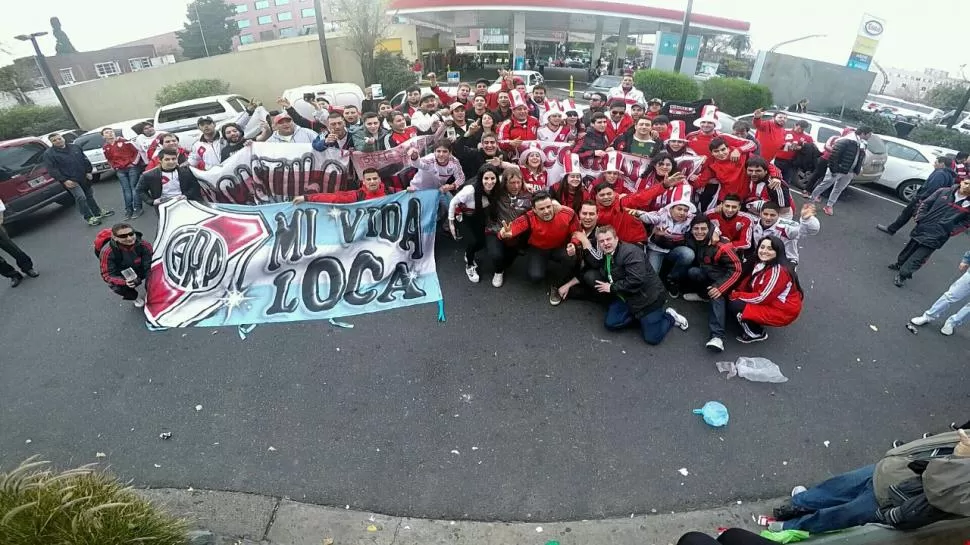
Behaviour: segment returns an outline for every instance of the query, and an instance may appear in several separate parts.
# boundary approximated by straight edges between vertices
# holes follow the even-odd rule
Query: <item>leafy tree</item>
[[[0,92],[5,92],[13,96],[18,104],[25,105],[33,104],[33,101],[26,95],[26,91],[32,90],[31,77],[22,67],[14,64],[0,68]]]
[[[955,149],[959,151],[970,152],[970,135],[963,134],[955,129],[948,129],[933,125],[925,124],[917,127],[909,133],[908,138],[911,141],[923,144]]]
[[[938,85],[929,90],[925,96],[925,100],[927,104],[945,111],[953,110],[957,108],[961,105],[963,97],[966,91],[965,87],[956,85],[946,84]]]
[[[65,112],[60,106],[17,105],[13,107],[0,109],[0,140],[5,140],[48,133],[57,130],[70,128],[72,124]]]
[[[196,79],[192,80],[187,80],[162,87],[157,93],[155,99],[156,105],[160,107],[166,105],[181,101],[215,95],[228,94],[230,85],[226,82],[218,79]]]
[[[357,56],[359,60],[365,84],[378,81],[378,74],[375,61],[375,52],[380,41],[387,37],[390,21],[385,14],[385,7],[381,0],[333,0],[337,3],[339,12],[345,17],[342,26],[346,31],[346,38],[347,48]]]
[[[404,90],[414,84],[415,78],[409,64],[406,60],[399,56],[385,51],[381,51],[374,56],[374,65],[377,76],[376,82],[381,84],[383,94],[387,97],[392,97],[399,92]]]
[[[56,39],[56,43],[55,48],[56,54],[64,54],[77,53],[76,49],[72,44],[66,33],[62,29],[61,24],[58,17],[50,17],[50,23],[52,28],[53,34]]]
[[[176,34],[184,55],[188,58],[192,59],[232,52],[232,39],[239,34],[239,30],[235,22],[232,18],[235,13],[235,8],[225,0],[195,0],[188,5],[187,12],[187,21],[183,26],[183,30],[177,31]]]
[[[665,100],[672,100],[693,101],[699,99],[700,91],[697,83],[692,77],[682,74],[655,69],[635,71],[634,78],[636,88],[642,91],[647,97],[661,97]]]
[[[729,43],[729,47],[735,50],[735,57],[740,58],[743,53],[748,51],[751,47],[750,36],[738,34],[731,37]]]
[[[772,93],[768,87],[752,83],[744,79],[730,78],[711,78],[702,84],[702,98],[713,98],[720,109],[730,115],[737,116],[749,113],[757,109],[770,107],[772,103]]]

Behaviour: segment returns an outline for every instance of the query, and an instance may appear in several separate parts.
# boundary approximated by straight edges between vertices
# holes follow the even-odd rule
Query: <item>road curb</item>
[[[718,527],[742,527],[754,531],[760,531],[751,521],[751,513],[764,513],[780,503],[780,499],[730,505],[726,507],[680,513],[636,514],[632,517],[568,522],[483,522],[436,520],[398,517],[298,502],[287,499],[236,492],[172,489],[144,489],[137,492],[166,510],[220,536],[267,542],[276,545],[321,545],[326,538],[333,538],[335,545],[359,544],[378,545],[437,545],[466,543],[478,545],[544,544],[555,540],[564,545],[665,545],[675,543],[680,536],[690,530],[715,534]],[[936,524],[914,532],[901,532],[874,525],[814,538],[809,542],[823,544],[916,544],[939,545],[959,543],[970,535],[970,518]]]

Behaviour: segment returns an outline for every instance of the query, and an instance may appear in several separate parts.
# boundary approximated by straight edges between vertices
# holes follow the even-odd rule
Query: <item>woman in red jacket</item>
[[[768,236],[761,239],[757,248],[757,258],[747,275],[730,295],[728,305],[729,312],[736,316],[743,332],[736,340],[746,344],[767,340],[767,333],[764,326],[781,327],[794,323],[802,310],[803,292],[794,268],[787,258],[784,244],[777,236]]]
[[[548,178],[548,173],[544,167],[543,162],[543,153],[541,149],[534,145],[521,153],[519,161],[522,175],[527,191],[533,193],[549,189]]]

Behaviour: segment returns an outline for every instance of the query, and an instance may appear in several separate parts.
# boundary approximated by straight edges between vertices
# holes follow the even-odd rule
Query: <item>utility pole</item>
[[[314,0],[314,7],[317,30],[318,38],[323,64],[325,76],[328,83],[333,81],[326,37],[326,32],[324,27],[323,6],[322,0]]]
[[[678,48],[674,66],[674,72],[680,74],[687,41],[692,11],[693,0],[688,0],[687,7],[684,13],[683,27]]]
[[[47,63],[46,58],[40,49],[36,39],[37,37],[49,34],[46,32],[35,32],[28,35],[17,35],[15,38],[22,41],[31,41],[34,50],[37,62],[45,78],[51,86],[53,91],[61,106],[67,115],[69,120],[75,128],[81,128],[72,111],[65,100],[53,75]]]
[[[960,105],[956,109],[954,115],[950,116],[946,126],[949,129],[951,129],[961,116],[970,101],[970,86],[968,86],[967,90],[961,100]]]
[[[204,34],[204,30],[201,19],[199,15],[198,6],[198,0],[193,1],[193,5],[196,14],[199,27],[205,55],[207,57],[209,57],[209,53],[206,42]]]

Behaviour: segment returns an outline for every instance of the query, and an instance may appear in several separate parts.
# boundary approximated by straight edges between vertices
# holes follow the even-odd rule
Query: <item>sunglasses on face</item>
[[[120,233],[115,235],[116,237],[121,238],[126,238],[133,237],[135,236],[134,232],[129,232],[127,233]]]

